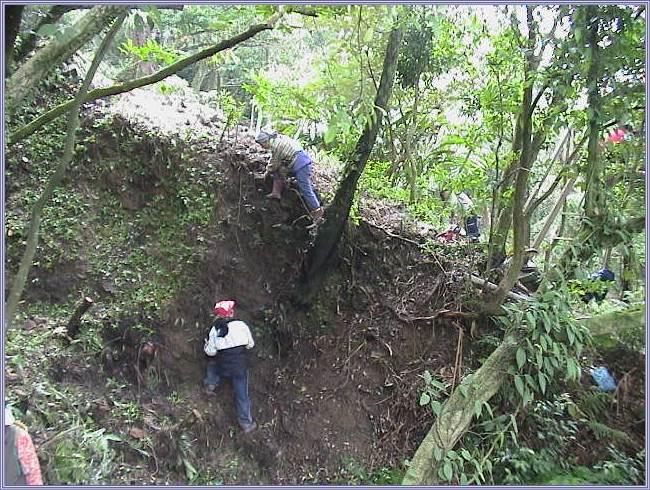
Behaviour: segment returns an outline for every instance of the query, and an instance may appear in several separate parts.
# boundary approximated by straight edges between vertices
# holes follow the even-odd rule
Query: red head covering
[[[231,300],[226,300],[222,301],[218,301],[215,305],[213,309],[214,314],[220,317],[228,318],[234,315],[235,302]]]

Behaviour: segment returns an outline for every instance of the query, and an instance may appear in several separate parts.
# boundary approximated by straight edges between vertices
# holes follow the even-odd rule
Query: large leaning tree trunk
[[[33,261],[38,243],[40,223],[43,210],[50,199],[54,191],[59,185],[74,155],[75,140],[76,132],[79,126],[79,111],[85,95],[98,67],[114,37],[121,26],[128,11],[120,7],[117,11],[118,17],[99,47],[78,92],[73,101],[74,105],[69,115],[67,129],[64,152],[56,168],[47,183],[41,195],[32,208],[30,225],[27,237],[26,246],[17,272],[13,279],[12,285],[7,300],[5,314],[6,329],[13,327],[18,304],[23,292]]]
[[[365,127],[357,143],[353,154],[344,169],[342,178],[334,198],[324,215],[325,220],[319,228],[314,245],[308,253],[301,279],[300,295],[293,298],[296,302],[305,305],[310,303],[313,296],[317,293],[335,261],[337,248],[349,215],[359,179],[364,169],[373,147],[384,115],[387,111],[394,81],[398,55],[402,36],[402,28],[394,28],[390,34],[386,50],[380,82],[375,99],[374,117]]]
[[[123,8],[118,6],[95,6],[76,23],[59,36],[55,37],[45,46],[36,52],[33,57],[15,71],[6,82],[5,101],[7,108],[11,109],[16,107],[34,88],[49,73],[67,59],[99,33],[119,15]]]
[[[435,485],[440,483],[439,472],[440,463],[434,456],[436,450],[441,451],[443,455],[453,448],[467,430],[470,425],[475,414],[475,405],[482,404],[488,401],[496,394],[504,380],[509,377],[505,369],[513,362],[519,341],[514,335],[508,335],[486,360],[478,370],[472,374],[470,380],[462,382],[466,389],[467,397],[457,388],[445,403],[439,415],[417,450],[402,481],[402,485]]]
[[[83,104],[97,99],[123,93],[158,82],[201,60],[208,58],[219,52],[229,49],[251,38],[260,32],[266,30],[273,29],[285,11],[281,9],[278,13],[274,14],[265,23],[254,25],[245,31],[206,49],[181,59],[175,63],[164,68],[153,74],[108,87],[95,89],[87,93],[84,97]],[[7,143],[8,147],[31,135],[37,130],[72,109],[73,101],[67,101],[43,114],[9,136]]]

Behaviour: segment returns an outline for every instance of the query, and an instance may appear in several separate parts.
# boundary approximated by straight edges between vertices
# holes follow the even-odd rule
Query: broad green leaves
[[[432,410],[438,417],[442,410],[442,403],[438,400],[448,395],[448,385],[435,379],[427,369],[421,376],[425,385],[424,389],[420,396],[419,403],[422,406],[430,404]]]
[[[588,331],[574,320],[568,310],[567,291],[552,290],[544,294],[539,302],[530,302],[525,312],[513,307],[509,308],[510,325],[521,325],[523,340],[520,347],[516,350],[514,364],[508,369],[512,376],[515,390],[523,405],[530,403],[535,397],[546,396],[549,389],[554,389],[562,382],[573,382],[578,380],[581,372],[578,358],[585,343],[589,341]]]

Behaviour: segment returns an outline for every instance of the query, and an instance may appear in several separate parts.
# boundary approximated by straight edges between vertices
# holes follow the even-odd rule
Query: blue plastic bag
[[[602,391],[614,391],[617,385],[614,379],[606,367],[599,367],[590,369],[590,373],[599,390]]]

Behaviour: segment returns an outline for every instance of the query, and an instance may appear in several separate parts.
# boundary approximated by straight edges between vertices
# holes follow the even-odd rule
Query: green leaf
[[[461,451],[461,455],[466,461],[470,461],[471,459],[471,454],[466,449],[462,449]]]
[[[531,329],[535,327],[536,323],[535,317],[534,316],[531,312],[527,312],[526,315],[526,320],[528,325]]]
[[[540,344],[542,348],[544,351],[547,350],[548,345],[546,339],[544,335],[541,335],[539,341],[540,339]]]
[[[439,389],[439,390],[446,391],[447,387],[442,383],[439,381],[435,379],[432,379],[430,383],[433,386]]]
[[[443,474],[444,478],[448,481],[451,481],[451,479],[453,475],[453,470],[451,464],[452,463],[446,462],[443,468]]]
[[[476,418],[479,418],[481,414],[482,410],[482,402],[479,400],[475,400],[474,405],[474,411]]]
[[[568,326],[567,329],[567,334],[570,346],[571,345],[573,345],[575,340],[575,334],[571,326]]]
[[[526,388],[523,397],[523,403],[524,407],[526,405],[534,399],[533,395],[531,391],[527,389]]]
[[[435,400],[431,402],[431,407],[436,416],[439,416],[442,410],[442,404],[438,401]]]
[[[58,31],[56,25],[52,24],[43,24],[39,29],[36,34],[39,36],[44,37],[49,37],[55,35]]]
[[[546,386],[546,379],[545,375],[541,372],[538,372],[538,378],[539,384],[542,394],[545,394]]]
[[[515,375],[515,386],[517,390],[522,398],[524,397],[524,384],[521,376],[517,375],[516,377]]]
[[[189,481],[191,481],[198,475],[198,471],[187,459],[183,459],[183,461],[185,468],[186,476]]]
[[[442,461],[442,460],[444,456],[442,449],[438,448],[440,447],[435,447],[434,449],[433,456],[436,461]]]
[[[491,417],[493,418],[494,417],[492,409],[489,403],[487,402],[483,402],[483,404],[488,412],[490,416]]]
[[[420,406],[421,406],[425,405],[429,403],[431,399],[429,394],[425,392],[421,394],[419,402]]]
[[[521,369],[525,363],[526,361],[526,354],[525,350],[521,347],[519,347],[516,353],[516,357],[518,368]]]

